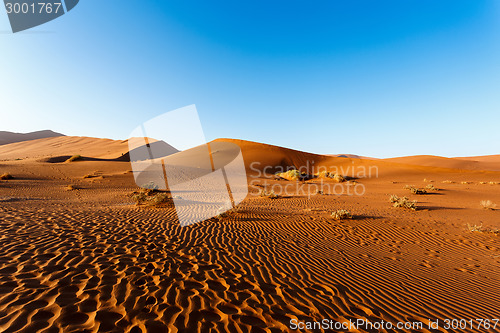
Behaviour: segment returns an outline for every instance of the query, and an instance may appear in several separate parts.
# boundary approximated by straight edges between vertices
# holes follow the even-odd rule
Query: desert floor
[[[129,162],[111,159],[121,156],[124,143],[113,142],[103,148],[91,148],[98,144],[89,139],[80,146],[54,145],[45,150],[21,143],[0,147],[0,173],[9,172],[15,179],[0,181],[0,332],[275,332],[290,331],[290,320],[295,319],[302,322],[326,319],[342,322],[363,318],[375,322],[424,322],[440,320],[440,331],[495,331],[474,325],[474,329],[444,329],[444,319],[491,319],[500,317],[500,235],[492,231],[500,227],[500,209],[484,210],[479,201],[488,200],[500,204],[500,171],[475,165],[466,170],[430,165],[400,164],[393,161],[370,161],[346,158],[333,158],[332,163],[381,165],[378,177],[357,179],[366,189],[365,195],[332,194],[329,180],[323,184],[324,194],[314,194],[319,181],[293,182],[249,174],[250,193],[235,213],[221,219],[212,219],[186,227],[180,227],[173,207],[137,207],[129,195],[138,188],[133,179]],[[392,194],[418,200],[418,211],[392,207],[388,197]],[[271,163],[268,148],[242,147],[245,158]],[[291,193],[272,200],[258,195],[261,188],[278,188],[286,185]],[[441,190],[424,195],[415,195],[404,189],[405,184],[425,188],[430,183]],[[353,219],[337,221],[330,216],[336,209],[346,209],[355,215]],[[96,158],[66,163],[60,151]],[[302,161],[310,156],[284,150],[282,155]],[[471,232],[468,226],[482,225],[484,232]],[[434,330],[391,329],[386,331],[429,331]],[[360,328],[360,332],[379,331]],[[345,190],[354,186],[343,183]]]

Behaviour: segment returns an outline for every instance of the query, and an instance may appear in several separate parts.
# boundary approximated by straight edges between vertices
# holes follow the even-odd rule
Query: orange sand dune
[[[381,174],[344,183],[277,180],[255,172],[250,174],[250,194],[232,213],[181,228],[173,206],[137,206],[130,195],[139,189],[134,182],[130,163],[116,158],[127,152],[127,142],[79,137],[64,137],[12,144],[0,147],[0,173],[9,172],[15,179],[0,181],[0,332],[7,332],[274,332],[293,332],[291,321],[320,321],[324,319],[340,322],[363,319],[373,322],[420,322],[426,325],[429,320],[462,319],[473,320],[475,326],[460,332],[494,332],[478,326],[476,318],[491,319],[500,317],[500,239],[494,231],[500,227],[499,209],[482,209],[479,201],[487,199],[500,205],[500,172],[490,171],[449,169],[449,159],[432,158],[442,164],[427,166],[397,163],[393,161],[323,156],[247,141],[223,139],[240,145],[249,172],[252,162],[276,167],[318,165],[333,168],[341,166],[378,166]],[[387,199],[393,194],[417,201],[417,211],[393,207]],[[426,187],[425,177],[440,190],[423,195],[413,194],[403,187],[407,184]],[[79,154],[89,158],[75,163],[46,163],[46,158]],[[333,220],[331,212],[345,208],[355,215],[353,219]],[[260,189],[280,194],[276,199],[259,196]],[[407,328],[387,331],[408,332],[426,331]],[[364,188],[363,195],[353,195],[353,188]],[[378,331],[360,327],[357,332]],[[476,226],[477,231],[471,232],[468,226]]]
[[[421,155],[417,156],[413,156],[393,158],[384,159],[384,161],[394,162],[404,164],[444,168],[464,170],[475,170],[496,171],[500,171],[500,158],[496,157],[485,157],[463,158],[449,158],[427,155]]]
[[[62,137],[47,138],[29,141],[18,142],[0,146],[0,160],[13,159],[19,158],[26,159],[39,158],[43,157],[70,156],[77,154],[88,157],[110,159],[118,158],[128,152],[128,144],[126,139],[122,141],[106,139],[100,139],[88,137],[62,136]]]
[[[500,155],[487,155],[486,156],[482,156],[462,157],[456,157],[456,159],[467,160],[469,160],[481,162],[495,163],[500,164]]]

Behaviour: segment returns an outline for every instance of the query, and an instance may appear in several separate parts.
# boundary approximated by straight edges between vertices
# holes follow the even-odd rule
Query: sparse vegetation
[[[339,183],[347,181],[346,177],[342,176],[343,175],[332,173],[327,171],[323,171],[316,174],[317,178],[329,178],[334,180]]]
[[[393,207],[399,207],[408,209],[412,210],[416,210],[417,208],[417,201],[411,201],[406,197],[399,197],[396,195],[391,195],[390,199],[389,200],[392,204],[393,202]]]
[[[352,219],[353,217],[353,216],[349,211],[344,209],[340,209],[332,213],[331,215],[335,220]]]
[[[81,155],[76,154],[76,155],[71,156],[70,158],[65,161],[67,162],[71,162],[81,160],[83,159]]]
[[[324,195],[324,191],[319,189],[316,191],[317,196],[318,195]]]
[[[269,192],[263,189],[260,192],[260,196],[262,197],[266,197],[270,199],[275,199],[279,198],[279,194],[278,196],[274,191],[274,190],[269,191]]]
[[[410,185],[407,185],[403,188],[410,190],[411,193],[418,195],[426,194],[428,192],[424,189],[420,189]]]
[[[95,174],[94,174],[87,174],[83,176],[83,179],[94,178],[99,176]]]
[[[451,184],[455,182],[448,180],[444,180],[446,181],[442,181],[442,183],[449,184]]]
[[[149,182],[142,185],[141,186],[142,188],[152,190],[158,190],[159,188],[159,186],[152,181]]]
[[[77,186],[73,185],[69,184],[71,185],[68,185],[65,187],[66,191],[72,191],[78,189]]]
[[[141,205],[156,206],[172,202],[172,197],[166,193],[154,190],[146,189],[141,189],[140,191],[136,191],[132,193],[131,197],[136,203],[136,205]]]
[[[345,180],[347,179],[343,176],[339,174],[335,174],[332,178],[337,182],[339,183],[347,181]]]
[[[490,181],[489,184],[492,185],[497,185],[500,183],[498,182]]]
[[[441,189],[434,187],[434,185],[432,184],[428,184],[425,189],[427,190],[434,191],[438,191]]]
[[[435,182],[433,180],[429,180],[425,178],[423,181],[426,182],[431,182],[429,183]]]
[[[467,181],[462,181],[461,184],[471,184],[471,182]]]
[[[493,210],[498,206],[495,204],[490,200],[482,200],[481,202],[480,200],[480,205],[485,209]]]
[[[467,224],[468,230],[471,232],[473,232],[489,233],[497,235],[500,234],[500,230],[491,228],[484,228],[482,224],[480,225],[470,225],[468,222]]]
[[[298,170],[292,169],[294,170],[289,170],[285,172],[275,174],[280,177],[291,181],[295,180],[300,180],[302,176],[302,175]]]
[[[14,177],[9,173],[4,173],[0,175],[0,180],[7,180],[14,179]]]

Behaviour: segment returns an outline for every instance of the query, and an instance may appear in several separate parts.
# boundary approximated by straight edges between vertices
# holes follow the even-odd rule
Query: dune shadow
[[[427,206],[423,205],[418,207],[418,210],[438,211],[439,210],[462,210],[466,208],[454,207],[449,207],[431,206]]]

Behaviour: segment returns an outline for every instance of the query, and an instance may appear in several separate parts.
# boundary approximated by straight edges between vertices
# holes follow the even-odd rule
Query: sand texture
[[[500,227],[500,207],[484,210],[479,201],[490,200],[500,206],[500,173],[498,156],[454,159],[424,156],[380,160],[365,158],[317,155],[247,141],[220,139],[238,144],[242,150],[251,184],[250,193],[236,211],[219,219],[215,218],[186,227],[180,227],[173,206],[136,206],[130,194],[138,189],[127,161],[127,142],[81,137],[55,137],[0,146],[0,175],[8,171],[15,179],[0,181],[0,332],[289,332],[290,320],[309,321],[329,319],[341,322],[363,318],[373,321],[421,321],[451,319],[500,318],[500,238],[494,231]],[[317,166],[377,166],[378,176],[355,179],[367,189],[363,196],[331,193],[333,181],[320,182],[316,179],[294,182],[259,173],[263,166],[306,166],[309,160]],[[417,211],[392,207],[388,197],[392,194],[419,201]],[[258,191],[287,186],[290,192],[275,199],[260,196]],[[413,194],[403,186],[411,185],[422,188],[430,184],[440,189],[424,195]],[[331,212],[345,208],[355,215],[353,219],[333,220]],[[65,163],[68,157],[78,153],[84,159]],[[488,332],[484,329],[444,330],[439,331]],[[481,231],[470,231],[468,225],[481,226]],[[344,188],[357,186],[347,181]]]

